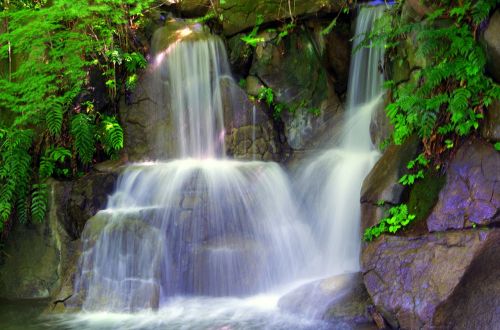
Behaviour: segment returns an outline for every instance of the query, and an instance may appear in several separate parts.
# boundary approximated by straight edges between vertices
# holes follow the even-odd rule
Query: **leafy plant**
[[[379,237],[381,234],[389,232],[390,233],[395,233],[399,230],[409,225],[415,218],[415,214],[409,214],[407,204],[402,204],[397,206],[390,208],[389,211],[389,216],[383,219],[376,225],[369,228],[365,230],[364,236],[364,240],[371,241],[375,238]]]
[[[89,167],[97,157],[112,156],[123,147],[123,132],[115,117],[113,108],[96,110],[91,100],[86,100],[82,93],[88,84],[89,71],[103,73],[112,103],[121,91],[132,88],[137,80],[137,71],[146,66],[146,61],[137,48],[135,32],[140,26],[143,14],[152,4],[153,0],[101,0],[97,1],[83,0],[50,0],[5,1],[0,7],[0,19],[5,29],[0,34],[0,61],[7,64],[0,72],[0,108],[2,119],[0,123],[0,230],[4,230],[4,224],[15,217],[22,222],[43,220],[47,207],[47,186],[44,181],[50,177],[65,178],[77,175]],[[3,120],[4,116],[13,120]]]
[[[261,15],[257,15],[255,25],[251,32],[241,38],[242,41],[255,48],[257,44],[261,42],[266,41],[261,37],[257,37],[257,34],[259,30],[260,26],[264,21],[264,17]]]

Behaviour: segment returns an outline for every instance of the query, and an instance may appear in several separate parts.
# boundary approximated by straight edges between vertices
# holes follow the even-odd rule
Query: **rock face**
[[[337,0],[322,0],[300,1],[294,1],[290,2],[278,0],[259,1],[241,0],[226,0],[221,6],[221,11],[224,18],[223,23],[223,33],[230,36],[254,26],[256,21],[257,15],[262,15],[264,23],[272,21],[281,21],[287,18],[322,13],[338,12],[341,8],[341,3]]]
[[[500,38],[498,37],[500,34],[500,9],[497,9],[493,15],[490,19],[489,24],[487,28],[484,33],[484,39],[486,46],[486,50],[488,58],[488,69],[493,78],[498,82],[500,82]]]
[[[269,111],[263,102],[251,101],[246,93],[231,79],[225,79],[221,81],[224,116],[224,124],[226,131],[225,138],[226,154],[236,159],[247,160],[270,160],[279,161],[287,158],[289,152],[289,148],[285,141],[285,138],[279,134],[274,122],[268,115]]]
[[[105,208],[108,198],[114,190],[121,164],[119,163],[107,162],[113,166],[106,168],[106,166],[97,167],[101,170],[96,169],[91,173],[77,180],[68,182],[61,182],[57,187],[54,192],[58,201],[57,215],[69,236],[73,239],[79,238],[82,232],[86,222],[100,210]]]
[[[441,231],[451,229],[461,229],[470,227],[474,224],[479,225],[488,225],[500,221],[500,154],[494,149],[492,145],[481,141],[469,141],[459,149],[455,157],[449,166],[446,184],[440,193],[438,202],[427,221],[428,231]]]
[[[500,306],[500,287],[498,279],[500,272],[497,257],[500,252],[500,229],[474,230],[464,232],[452,232],[438,233],[416,238],[391,237],[385,236],[370,244],[363,250],[362,265],[366,287],[377,308],[386,318],[392,326],[404,329],[414,329],[438,327],[449,328],[494,328],[499,322],[498,306]],[[493,281],[489,283],[483,282],[483,278],[489,278]],[[457,304],[463,307],[457,309]]]
[[[486,113],[485,120],[482,126],[482,134],[483,138],[493,142],[500,142],[500,101],[496,100],[489,106]]]
[[[390,145],[368,175],[364,180],[361,192],[361,203],[362,211],[361,224],[363,230],[376,224],[384,216],[384,212],[391,206],[398,204],[402,201],[404,186],[399,183],[399,179],[406,171],[407,163],[416,156],[418,145],[418,139],[412,137],[402,146]]]
[[[46,220],[39,224],[16,224],[10,234],[9,239],[6,243],[1,260],[0,275],[0,298],[19,299],[50,298],[57,293],[62,283],[61,278],[64,271],[64,265],[74,252],[74,245],[65,230],[60,218],[58,218],[58,199],[55,193],[60,187],[60,183],[53,181],[48,184],[50,188],[49,203],[49,210]]]
[[[363,325],[371,325],[372,321],[368,311],[368,306],[372,303],[368,295],[362,281],[362,276],[359,272],[352,274],[344,274],[306,284],[285,295],[279,300],[278,304],[281,309],[287,312],[304,315],[308,317],[329,321],[333,321],[337,324],[342,323],[352,327]]]
[[[293,33],[278,43],[274,42],[278,36],[274,32],[264,32],[259,35],[265,42],[258,44],[256,48],[250,73],[261,81],[263,85],[272,89],[274,94],[274,102],[284,104],[287,110],[283,110],[282,116],[285,126],[285,132],[288,143],[293,149],[303,149],[313,140],[315,135],[319,134],[328,127],[327,123],[333,121],[334,115],[341,111],[340,101],[335,92],[334,86],[329,77],[329,73],[322,62],[323,54],[318,42],[314,41],[314,32],[308,29],[304,29]]]

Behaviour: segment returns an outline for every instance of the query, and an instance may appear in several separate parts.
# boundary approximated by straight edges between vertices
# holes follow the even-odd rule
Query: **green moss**
[[[440,192],[446,181],[445,177],[435,172],[428,172],[422,180],[418,180],[413,186],[410,192],[408,206],[409,212],[416,215],[415,221],[417,221],[426,219],[432,210],[438,199]]]

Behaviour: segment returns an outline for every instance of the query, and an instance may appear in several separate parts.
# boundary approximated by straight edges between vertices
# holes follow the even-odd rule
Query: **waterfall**
[[[183,296],[242,297],[267,291],[277,285],[297,277],[305,264],[315,253],[314,244],[309,228],[301,221],[296,203],[292,197],[289,179],[278,164],[269,162],[245,162],[226,160],[224,156],[224,135],[220,80],[228,78],[229,72],[225,51],[220,38],[186,27],[178,33],[179,38],[164,48],[155,51],[154,76],[159,93],[169,100],[167,109],[171,113],[177,134],[177,160],[130,164],[119,179],[115,193],[109,199],[108,206],[87,223],[82,238],[84,251],[80,261],[80,273],[76,281],[76,294],[83,302],[83,310],[91,311],[133,312],[164,307],[175,297]]]
[[[298,186],[301,190],[306,209],[313,221],[313,231],[323,254],[322,271],[328,274],[336,274],[359,271],[359,260],[361,239],[360,234],[360,191],[364,179],[380,156],[372,144],[369,128],[373,111],[381,105],[383,76],[379,69],[383,59],[383,48],[361,48],[356,51],[360,41],[370,32],[374,21],[382,15],[384,6],[378,7],[361,7],[356,24],[356,38],[353,44],[354,53],[351,61],[347,100],[347,113],[340,138],[334,143],[334,147],[307,161],[299,170]]]

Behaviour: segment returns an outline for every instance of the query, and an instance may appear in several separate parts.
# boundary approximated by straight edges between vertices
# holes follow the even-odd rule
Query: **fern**
[[[105,151],[109,154],[122,149],[124,144],[124,140],[123,129],[114,117],[104,116],[100,126],[100,133],[99,138],[103,144]]]
[[[53,107],[47,111],[46,118],[46,124],[48,129],[51,134],[55,136],[59,136],[61,134],[63,121],[64,112],[64,108],[62,104],[58,103],[55,103]]]
[[[32,219],[37,222],[40,222],[44,220],[46,214],[48,201],[48,188],[47,184],[35,184],[33,186],[34,190],[32,194],[31,213]]]
[[[78,154],[83,163],[86,164],[91,162],[93,158],[95,152],[94,129],[91,119],[88,115],[81,113],[73,117],[71,124],[71,133],[75,140],[75,146]]]

